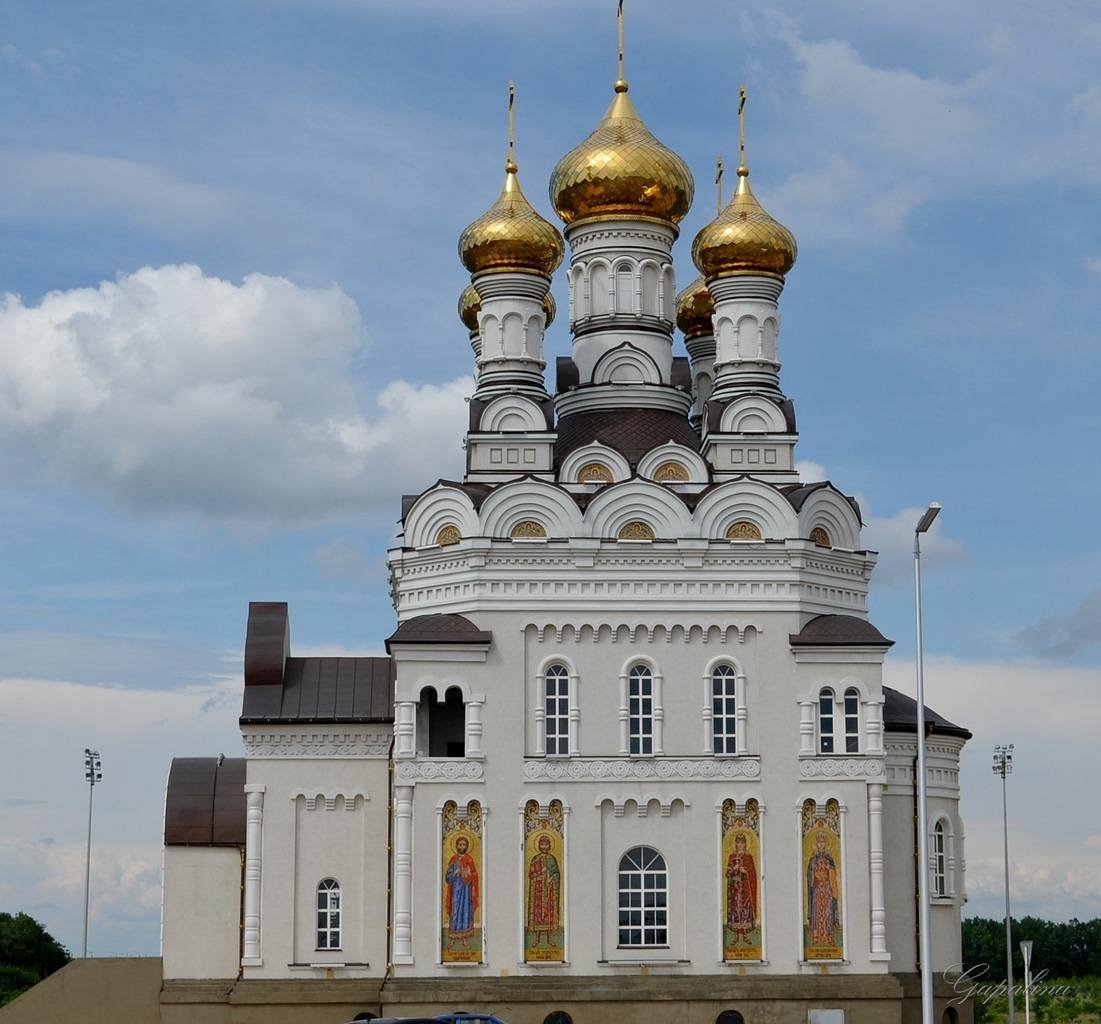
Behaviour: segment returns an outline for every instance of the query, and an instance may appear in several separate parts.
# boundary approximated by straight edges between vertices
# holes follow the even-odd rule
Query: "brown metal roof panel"
[[[247,626],[244,659],[244,685],[268,685],[282,682],[286,659],[289,653],[289,622],[287,602],[250,602]]]
[[[244,691],[241,718],[263,718],[278,717],[281,713],[284,700],[284,685],[280,683],[272,685],[261,685],[245,686]]]
[[[354,715],[357,664],[361,659],[346,657],[336,659],[336,681],[334,711],[334,717],[341,718],[348,718]]]
[[[210,842],[211,824],[216,771],[216,759],[175,758],[170,768],[165,804],[164,841],[166,845],[189,843]]]
[[[245,841],[247,810],[244,788],[246,777],[246,760],[242,758],[224,758],[218,766],[211,829],[211,842],[216,845],[244,845]]]
[[[392,718],[393,714],[396,666],[392,658],[374,658],[376,677],[378,681],[373,690],[372,713],[374,717],[385,718]]]
[[[312,716],[321,719],[332,719],[335,715],[338,663],[338,658],[327,657],[316,659],[319,666],[319,671],[316,710]]]
[[[282,695],[279,717],[286,718],[295,718],[299,716],[302,710],[304,690],[308,688],[305,679],[307,668],[306,659],[298,658],[287,658],[287,672]]]

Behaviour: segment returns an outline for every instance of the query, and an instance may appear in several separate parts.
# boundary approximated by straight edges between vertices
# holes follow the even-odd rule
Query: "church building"
[[[458,253],[471,278],[458,306],[476,366],[462,479],[433,481],[402,500],[400,533],[387,559],[396,623],[383,657],[295,657],[286,603],[249,606],[240,724],[245,758],[176,758],[166,793],[161,1014],[163,1022],[331,1022],[468,1009],[491,1011],[512,1024],[604,1024],[674,1019],[679,1024],[901,1024],[919,1019],[918,871],[928,871],[938,1022],[968,1016],[942,975],[960,965],[960,911],[966,895],[958,761],[969,731],[928,711],[929,860],[916,854],[916,703],[882,684],[890,641],[868,620],[867,597],[877,555],[864,547],[859,504],[832,482],[799,479],[795,405],[781,384],[781,296],[798,255],[793,233],[768,214],[751,187],[743,136],[734,194],[691,244],[696,279],[677,294],[673,247],[695,192],[688,165],[653,135],[634,106],[621,71],[606,111],[593,132],[556,164],[549,199],[563,231],[539,214],[522,191],[510,137],[500,197],[461,234]],[[543,333],[556,312],[550,289],[557,272],[573,344],[549,378]],[[790,358],[807,358],[808,338],[793,338]]]

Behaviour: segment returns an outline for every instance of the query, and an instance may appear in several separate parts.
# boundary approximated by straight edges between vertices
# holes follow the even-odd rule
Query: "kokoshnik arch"
[[[867,593],[876,555],[862,547],[859,505],[833,484],[797,478],[795,405],[781,387],[779,299],[798,255],[794,235],[767,213],[751,187],[743,127],[735,193],[691,244],[698,277],[677,295],[672,250],[695,190],[688,166],[649,131],[632,102],[621,71],[604,118],[552,171],[549,196],[565,237],[521,191],[511,132],[500,197],[462,233],[458,252],[472,279],[458,307],[476,359],[464,475],[403,499],[401,536],[387,558],[397,624],[382,658],[299,658],[291,654],[287,605],[255,602],[249,609],[241,725],[247,758],[174,760],[166,803],[162,1020],[237,1021],[262,1006],[266,1020],[340,1021],[356,1012],[418,1015],[460,1005],[502,1013],[514,1024],[539,1024],[554,1011],[577,1023],[651,1019],[653,999],[679,1001],[683,1021],[801,1021],[830,1010],[853,1022],[909,1021],[917,1011],[916,870],[930,870],[935,971],[958,965],[964,880],[958,770],[967,731],[927,711],[935,865],[915,861],[915,703],[881,682],[889,642],[867,619]],[[556,311],[549,288],[565,256],[572,353],[557,360],[555,393],[547,391],[544,331]],[[675,354],[674,327],[680,326],[688,356]]]

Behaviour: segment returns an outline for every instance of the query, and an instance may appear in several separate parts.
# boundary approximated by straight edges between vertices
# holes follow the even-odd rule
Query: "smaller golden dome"
[[[560,159],[553,172],[550,183],[550,199],[559,217],[567,224],[596,217],[625,218],[648,217],[676,224],[684,218],[692,203],[694,184],[690,170],[680,157],[657,140],[646,127],[627,94],[627,82],[620,80],[615,83],[615,97],[596,129],[580,144]]]
[[[524,195],[518,182],[516,165],[509,161],[501,194],[487,211],[464,230],[459,241],[459,257],[471,274],[514,271],[535,273],[549,278],[564,258],[564,245],[558,230],[536,212]]]
[[[478,315],[481,309],[481,298],[474,285],[469,283],[460,295],[458,303],[458,310],[459,318],[469,331],[474,332],[479,329]],[[549,290],[544,297],[542,304],[545,314],[545,327],[549,327],[556,317],[556,304]]]
[[[737,189],[724,210],[697,234],[692,247],[692,258],[706,280],[742,274],[761,274],[782,277],[793,267],[797,257],[797,245],[793,234],[765,211],[751,190],[748,178],[748,168],[743,165],[738,168],[739,181]]]
[[[714,301],[703,277],[699,276],[676,297],[676,323],[687,338],[710,335],[714,332],[712,318],[715,312]]]
[[[478,314],[481,308],[481,298],[473,284],[468,284],[459,296],[458,309],[459,318],[469,331],[473,332],[479,330]]]

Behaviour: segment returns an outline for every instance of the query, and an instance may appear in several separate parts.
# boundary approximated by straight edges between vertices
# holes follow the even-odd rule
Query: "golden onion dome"
[[[459,257],[471,274],[514,271],[534,273],[550,277],[563,259],[564,247],[561,235],[553,225],[538,214],[524,195],[518,182],[516,165],[510,160],[506,165],[505,181],[500,196],[488,210],[464,230],[459,241]]]
[[[782,277],[793,267],[797,257],[797,245],[794,235],[765,211],[751,190],[748,178],[748,168],[743,165],[738,168],[739,184],[730,201],[713,221],[700,230],[692,245],[692,258],[706,280],[742,274],[763,274]]]
[[[690,170],[681,158],[657,140],[645,126],[627,95],[627,83],[621,79],[615,83],[616,95],[595,131],[560,160],[553,171],[550,182],[550,199],[559,217],[567,224],[595,218],[651,218],[675,224],[680,222],[690,209],[695,186]]]
[[[676,323],[687,338],[714,334],[712,319],[715,310],[714,301],[704,279],[700,275],[676,297]]]
[[[481,298],[474,285],[470,284],[461,292],[458,304],[458,310],[459,318],[469,331],[474,332],[479,329],[478,315],[481,308]],[[549,327],[556,317],[556,304],[549,290],[544,297],[542,304],[545,314],[545,327]]]

